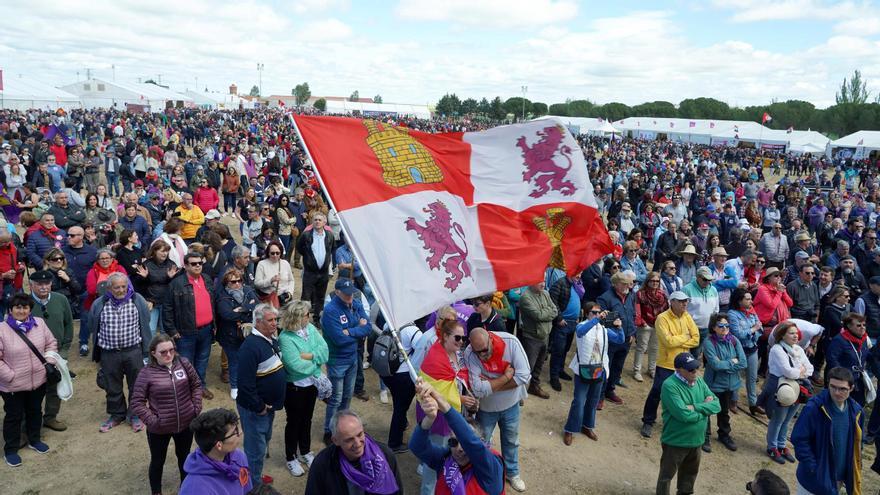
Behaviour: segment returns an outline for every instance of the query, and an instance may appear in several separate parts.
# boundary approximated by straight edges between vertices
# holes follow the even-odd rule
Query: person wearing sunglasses
[[[708,387],[719,398],[721,409],[717,416],[718,432],[718,439],[728,450],[737,451],[737,446],[731,435],[730,416],[729,411],[731,402],[735,401],[737,392],[741,385],[740,370],[746,369],[748,363],[740,341],[731,333],[729,320],[726,313],[721,312],[713,315],[709,321],[710,336],[704,348],[706,367],[704,379]],[[711,418],[707,422],[706,435],[702,450],[707,453],[711,452]]]
[[[496,495],[504,492],[504,466],[501,454],[484,443],[477,433],[471,428],[460,413],[452,407],[444,397],[426,383],[419,381],[416,386],[419,402],[426,415],[416,428],[410,440],[410,449],[419,459],[435,472],[438,482],[437,493],[480,493]],[[438,415],[442,415],[452,432],[445,445],[440,446],[430,443],[429,432]]]
[[[154,336],[149,347],[149,364],[141,370],[135,383],[131,401],[131,409],[145,424],[147,432],[147,442],[150,452],[150,460],[148,472],[151,493],[161,493],[163,469],[170,441],[174,440],[176,457],[181,480],[185,480],[186,474],[184,464],[192,445],[193,434],[189,423],[201,412],[202,406],[201,384],[196,371],[190,361],[177,355],[173,338],[163,333]]]
[[[240,447],[242,439],[242,429],[237,416],[233,410],[217,408],[205,412],[196,417],[190,424],[197,448],[190,453],[185,462],[184,469],[188,474],[181,484],[179,495],[201,495],[205,493],[219,493],[233,495],[244,495],[250,492],[253,486],[246,456]]]
[[[289,262],[284,257],[285,252],[282,243],[276,239],[267,244],[264,253],[264,257],[256,266],[254,284],[264,302],[271,302],[277,309],[284,304],[292,299],[294,288],[294,278]]]
[[[202,396],[210,401],[213,397],[213,393],[207,389],[206,372],[210,356],[214,332],[214,286],[209,277],[202,273],[205,260],[202,254],[191,250],[184,257],[184,266],[185,270],[175,276],[168,285],[168,294],[163,303],[162,314],[164,331],[177,341],[178,352],[195,366],[204,389]]]

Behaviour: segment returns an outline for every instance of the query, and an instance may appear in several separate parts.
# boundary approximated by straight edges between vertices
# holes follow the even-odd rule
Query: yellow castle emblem
[[[402,187],[418,183],[434,183],[443,181],[443,174],[426,148],[409,134],[406,128],[398,128],[390,126],[385,126],[381,123],[373,120],[364,120],[363,123],[369,132],[366,141],[375,154],[383,170],[383,181],[394,187]]]
[[[549,239],[552,249],[551,255],[548,266],[566,271],[566,265],[564,255],[562,248],[562,243],[566,227],[570,224],[572,220],[569,216],[565,215],[565,208],[553,207],[546,210],[546,216],[534,217],[532,221],[539,231],[543,232]]]

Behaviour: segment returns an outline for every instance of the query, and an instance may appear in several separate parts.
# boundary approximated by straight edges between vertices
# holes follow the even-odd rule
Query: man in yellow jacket
[[[674,360],[677,355],[683,352],[688,352],[699,345],[700,341],[699,330],[691,316],[687,311],[689,296],[681,291],[676,291],[669,295],[669,308],[656,317],[655,327],[658,343],[658,352],[657,363],[651,390],[647,396],[643,410],[642,425],[640,432],[643,437],[650,438],[653,426],[656,421],[658,408],[661,398],[661,387],[664,381],[675,372]]]
[[[198,206],[193,203],[193,195],[187,192],[182,195],[183,202],[176,208],[175,213],[183,223],[180,233],[180,237],[185,241],[187,245],[194,241],[199,227],[205,223],[205,219],[204,214]]]

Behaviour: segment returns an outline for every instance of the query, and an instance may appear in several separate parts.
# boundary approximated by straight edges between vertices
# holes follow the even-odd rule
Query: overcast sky
[[[224,90],[233,82],[245,93],[258,82],[257,62],[265,65],[262,77],[263,94],[289,94],[297,83],[308,81],[313,95],[347,96],[357,89],[363,98],[381,94],[386,102],[434,104],[447,91],[466,97],[520,96],[525,84],[528,99],[552,104],[567,98],[633,104],[655,100],[678,102],[687,97],[711,96],[738,106],[801,98],[822,107],[832,104],[841,80],[860,68],[874,94],[880,90],[880,5],[872,1],[750,0],[576,2],[568,0],[406,0],[394,1],[298,0],[87,0],[33,0],[5,4],[4,38],[0,40],[0,66],[6,79],[24,73],[60,87],[84,78],[87,68],[98,78],[117,80],[158,79],[176,89]]]

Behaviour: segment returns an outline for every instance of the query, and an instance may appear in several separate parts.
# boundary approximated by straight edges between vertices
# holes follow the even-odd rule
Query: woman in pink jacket
[[[766,374],[768,359],[768,338],[771,331],[779,324],[790,318],[790,309],[793,303],[782,281],[782,273],[778,268],[772,267],[766,270],[753,302],[753,308],[763,327],[763,334],[758,341],[759,363],[758,372],[761,377]]]
[[[219,196],[217,190],[211,187],[204,178],[199,186],[193,194],[193,203],[198,206],[204,214],[213,209],[217,209],[219,204]]]
[[[148,471],[151,493],[161,493],[162,477],[163,469],[170,441],[174,440],[181,481],[185,478],[184,463],[192,445],[193,433],[190,429],[190,423],[202,410],[202,394],[201,383],[195,369],[189,361],[177,355],[173,339],[166,334],[160,333],[153,338],[150,344],[150,364],[141,370],[136,381],[131,400],[132,412],[145,423],[147,430],[147,441],[151,456]]]
[[[13,296],[9,303],[9,313],[0,324],[0,395],[3,399],[5,416],[3,424],[4,452],[5,462],[12,467],[21,466],[21,457],[17,454],[21,444],[21,426],[23,419],[26,425],[28,447],[40,454],[46,454],[50,449],[40,438],[42,423],[42,404],[46,391],[46,369],[41,361],[25,342],[27,338],[41,354],[58,350],[57,342],[42,318],[34,318],[31,313],[34,302],[30,296],[20,293]],[[49,362],[55,365],[55,359],[45,358]]]

